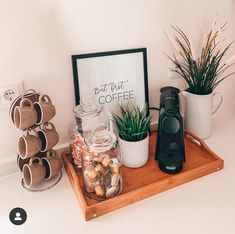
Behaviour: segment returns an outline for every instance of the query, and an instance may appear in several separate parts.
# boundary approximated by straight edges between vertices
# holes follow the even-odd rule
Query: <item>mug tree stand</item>
[[[35,192],[40,192],[45,191],[53,187],[61,180],[62,176],[62,170],[60,170],[60,172],[54,177],[49,180],[44,180],[39,184],[36,186],[27,187],[23,178],[22,177],[21,184],[25,190]],[[32,89],[26,90],[23,94],[18,96],[12,103],[9,109],[9,116],[14,125],[14,110],[20,103],[22,99],[27,98],[33,103],[39,101],[40,93],[39,93]],[[36,125],[31,127],[35,129],[39,126]]]

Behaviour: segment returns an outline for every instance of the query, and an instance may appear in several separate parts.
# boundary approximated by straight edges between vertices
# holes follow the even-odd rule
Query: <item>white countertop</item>
[[[21,186],[19,173],[0,178],[0,233],[7,234],[61,234],[90,233],[99,234],[108,232],[112,234],[129,233],[135,233],[152,232],[162,234],[235,234],[235,156],[233,148],[235,145],[235,112],[228,117],[224,116],[214,120],[213,136],[206,141],[209,147],[225,161],[225,166],[223,170],[209,175],[154,196],[95,219],[88,222],[84,221],[79,205],[74,194],[66,173],[64,171],[62,180],[54,187],[48,191],[40,193],[34,193],[24,190]],[[28,215],[27,221],[22,226],[16,226],[11,223],[8,218],[10,210],[15,207],[21,207],[25,209]]]

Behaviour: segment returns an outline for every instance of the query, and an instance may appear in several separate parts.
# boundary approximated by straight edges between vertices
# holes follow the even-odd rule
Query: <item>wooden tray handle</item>
[[[185,137],[191,141],[193,143],[198,146],[207,150],[208,148],[202,139],[201,139],[197,137],[193,134],[186,131],[185,132]]]
[[[200,147],[210,155],[214,156],[212,157],[219,159],[217,160],[221,160],[221,158],[208,147],[203,140],[190,133],[186,131],[184,132],[185,134],[185,138],[186,138],[192,142],[194,144]],[[217,170],[219,170],[222,168],[218,167]],[[223,166],[222,167],[223,169]]]

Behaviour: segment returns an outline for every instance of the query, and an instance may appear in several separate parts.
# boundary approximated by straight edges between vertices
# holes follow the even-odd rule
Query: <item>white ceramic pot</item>
[[[149,152],[149,134],[146,138],[140,141],[133,142],[124,140],[119,137],[119,140],[120,150],[122,158],[122,162],[124,166],[132,168],[136,168],[144,166],[148,160]]]
[[[223,102],[223,98],[221,94],[219,93],[213,93],[206,95],[198,95],[194,94],[184,91],[182,91],[182,96],[186,98],[184,125],[185,123],[185,129],[189,132],[193,134],[202,139],[205,139],[210,137],[211,136],[212,128],[212,117],[221,109]],[[213,110],[213,100],[215,96],[219,96],[220,100],[217,106]]]

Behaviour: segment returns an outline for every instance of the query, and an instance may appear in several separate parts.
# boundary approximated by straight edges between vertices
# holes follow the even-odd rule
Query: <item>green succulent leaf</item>
[[[147,108],[145,107],[141,110],[139,106],[135,106],[131,107],[128,105],[124,106],[120,106],[120,115],[112,114],[112,120],[114,124],[114,125],[118,131],[120,136],[123,140],[130,141],[138,141],[142,140],[147,136],[150,129],[150,126],[151,116],[148,115]]]

